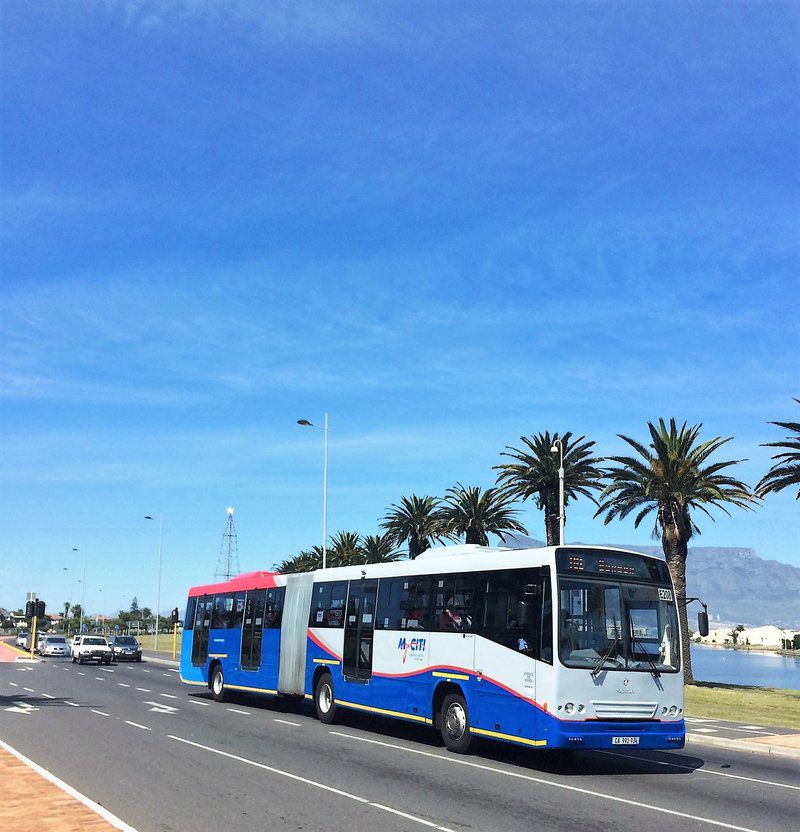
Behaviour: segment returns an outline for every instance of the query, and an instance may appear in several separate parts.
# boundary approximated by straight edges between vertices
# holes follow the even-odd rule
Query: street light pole
[[[327,499],[328,477],[328,413],[324,413],[323,438],[323,501],[322,524],[322,568],[325,569],[327,560]],[[298,419],[297,424],[306,427],[317,427],[312,423],[305,419]]]
[[[158,558],[157,587],[157,594],[155,616],[155,630],[154,649],[158,651],[159,616],[160,596],[162,565],[163,537],[163,513],[159,513],[159,535]],[[146,515],[144,519],[153,520],[153,516]]]
[[[551,449],[551,453],[558,453],[560,462],[558,474],[559,478],[559,545],[564,546],[565,507],[565,498],[564,481],[565,477],[563,455],[563,442],[555,435]]]
[[[86,578],[86,553],[84,553],[83,575],[82,582],[82,589],[81,612],[79,626],[79,634],[83,632],[83,624],[85,612],[85,600]]]

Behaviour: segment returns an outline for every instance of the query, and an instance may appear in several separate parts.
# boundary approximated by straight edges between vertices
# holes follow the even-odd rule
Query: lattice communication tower
[[[227,521],[225,531],[223,535],[218,559],[214,577],[229,580],[240,573],[237,535],[234,523],[234,508],[227,507]]]

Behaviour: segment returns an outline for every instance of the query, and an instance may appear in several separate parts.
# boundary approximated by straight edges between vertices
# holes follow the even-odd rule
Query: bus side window
[[[233,603],[233,598],[232,593],[215,595],[211,624],[211,629],[221,629],[227,627],[230,613]]]
[[[429,575],[420,577],[411,577],[403,579],[400,603],[401,610],[400,629],[405,630],[430,630],[431,604],[431,585],[433,580]]]
[[[282,587],[268,589],[266,599],[266,610],[264,620],[264,626],[268,628],[279,628],[281,624],[284,590]]]
[[[375,630],[400,630],[402,614],[400,600],[405,578],[381,578],[379,582],[375,624]]]
[[[343,581],[315,585],[312,600],[309,622],[309,627],[341,628],[344,623],[344,612],[348,583]]]
[[[472,632],[474,628],[473,601],[473,575],[448,575],[434,577],[433,584],[434,613],[432,621],[432,629],[447,632]]]
[[[228,628],[241,628],[244,612],[245,596],[245,592],[238,592],[234,594],[232,602],[232,611],[228,621]]]
[[[541,613],[539,657],[541,661],[552,664],[553,660],[553,621],[552,598],[549,566],[541,567],[541,585],[542,589],[541,596]]]
[[[188,600],[186,611],[184,618],[184,630],[191,630],[194,626],[194,620],[196,612],[197,597],[190,597]]]

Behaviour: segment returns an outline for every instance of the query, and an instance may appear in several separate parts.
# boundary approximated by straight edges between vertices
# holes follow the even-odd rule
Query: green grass
[[[754,687],[704,682],[700,682],[693,686],[685,686],[685,710],[688,716],[692,716],[751,723],[755,725],[800,728],[800,691],[796,691],[773,688]]]
[[[171,633],[167,634],[161,633],[158,638],[158,652],[163,653],[172,654],[173,637]],[[143,635],[137,638],[143,649],[150,650],[154,650],[155,635]],[[181,644],[181,633],[178,633],[177,640],[177,656],[180,656]]]

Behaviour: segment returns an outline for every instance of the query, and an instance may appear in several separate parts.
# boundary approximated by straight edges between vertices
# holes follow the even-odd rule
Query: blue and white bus
[[[541,748],[683,748],[685,736],[680,636],[675,591],[665,562],[637,553],[599,547],[569,546],[520,550],[460,545],[429,549],[414,560],[326,569],[304,574],[249,573],[223,583],[190,589],[181,654],[181,679],[188,684],[209,687],[213,698],[221,701],[229,690],[312,699],[320,721],[331,723],[340,707],[413,721],[438,728],[448,749],[464,753],[476,736]]]

